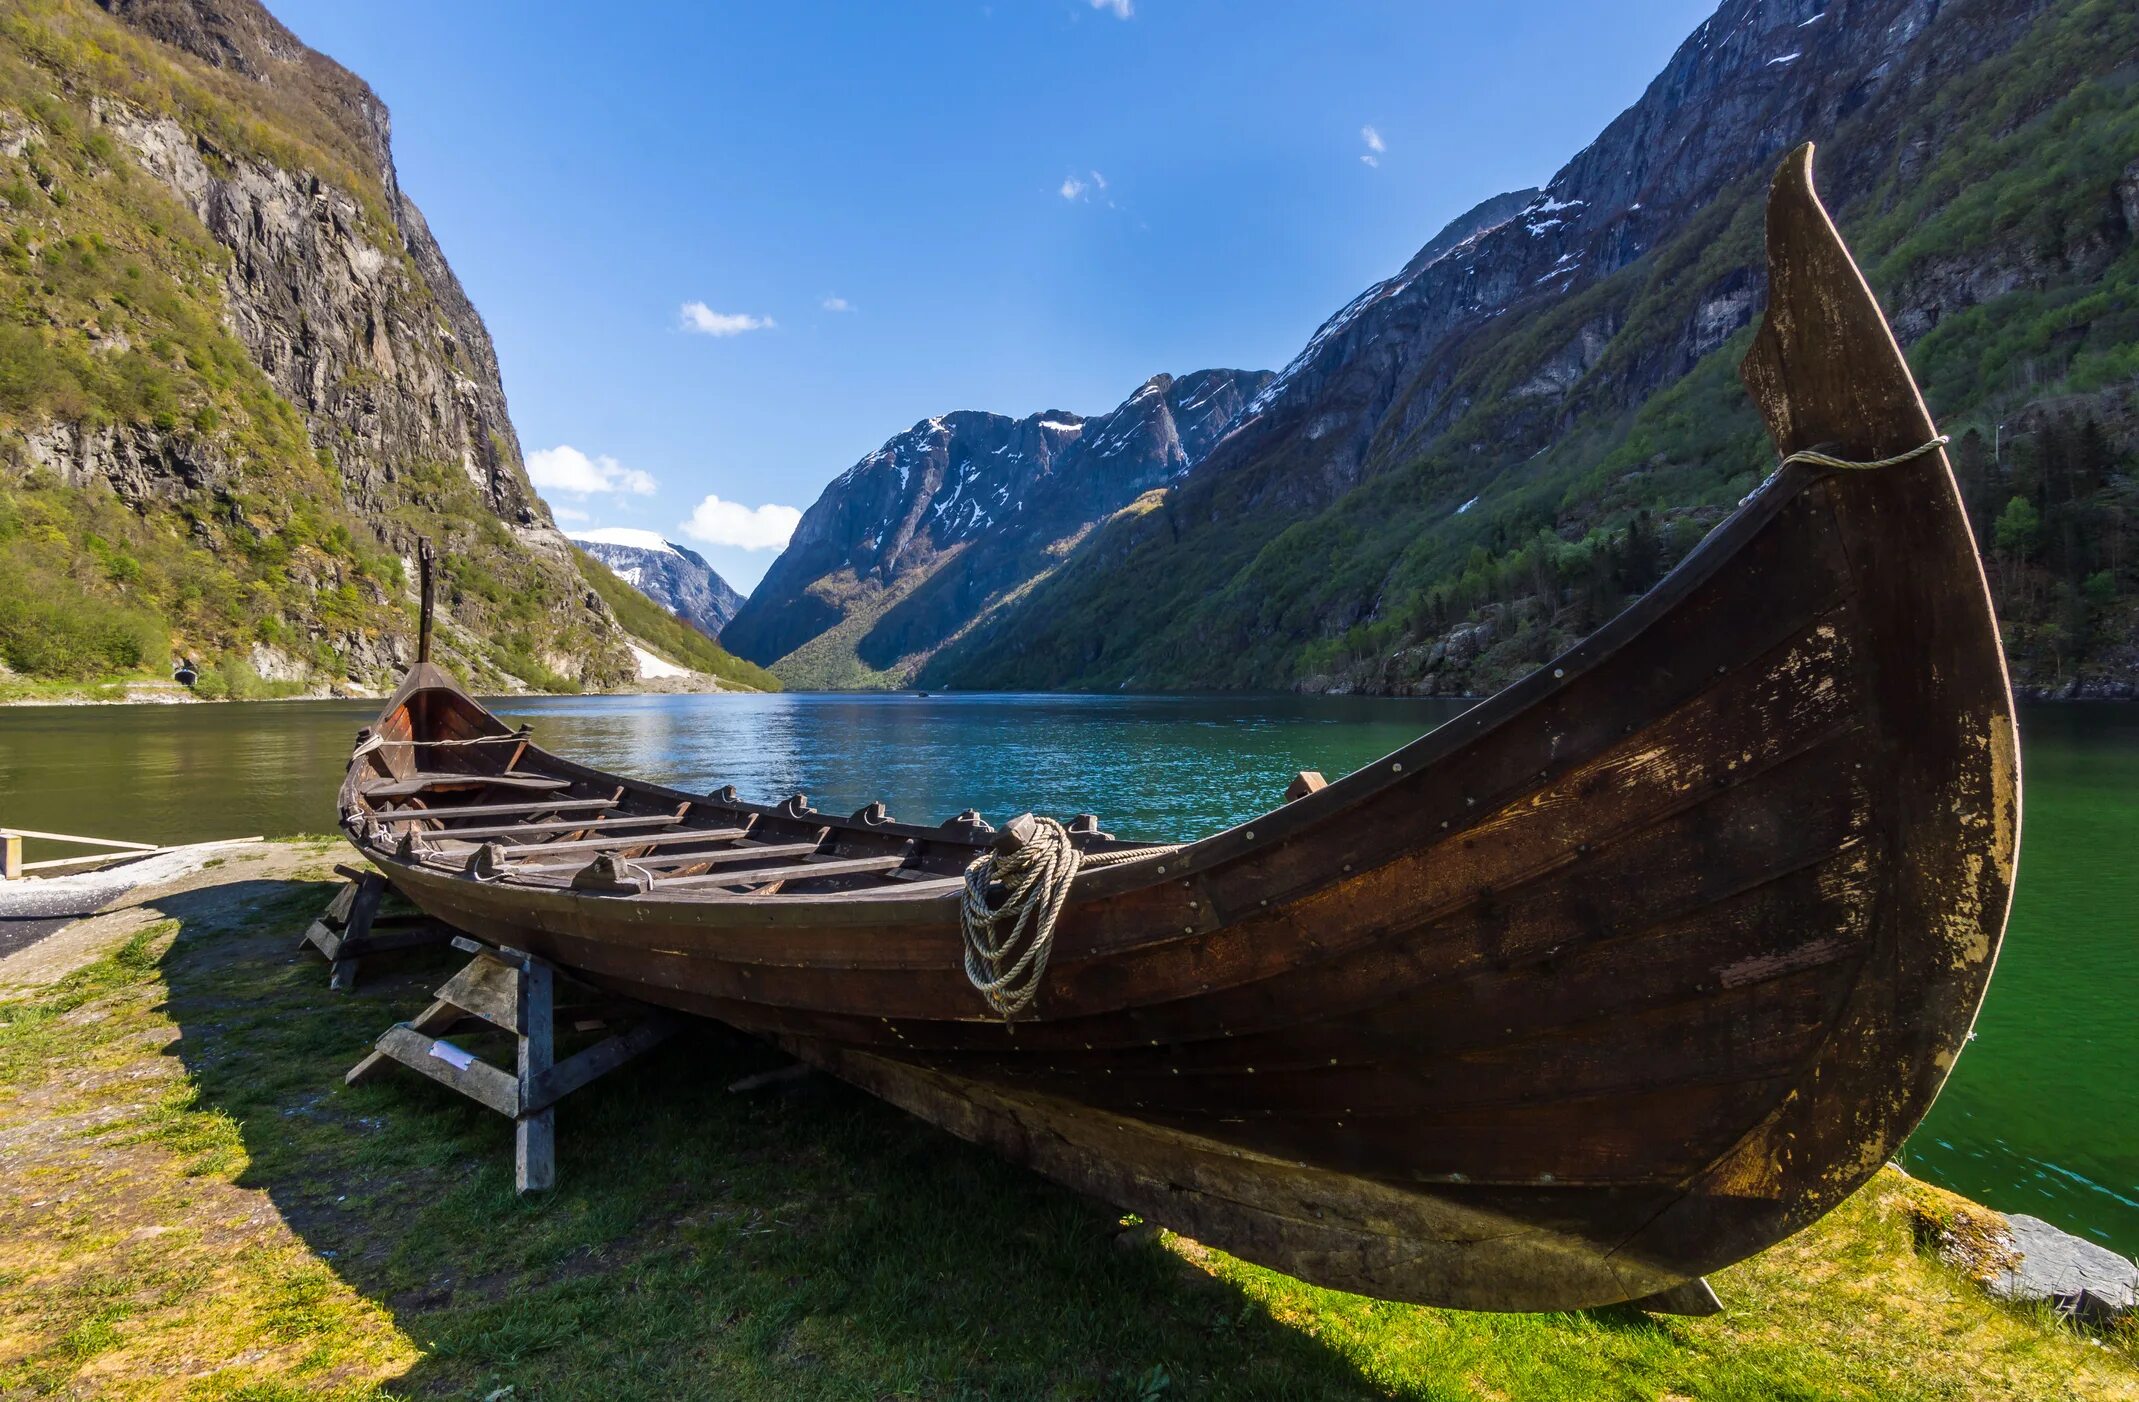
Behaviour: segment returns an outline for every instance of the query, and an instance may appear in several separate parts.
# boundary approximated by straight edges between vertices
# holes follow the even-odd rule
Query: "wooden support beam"
[[[23,873],[22,836],[14,831],[0,831],[0,879],[9,880],[21,879]]]
[[[327,908],[313,921],[299,941],[299,949],[310,943],[330,962],[330,989],[347,992],[354,986],[360,958],[380,953],[444,942],[452,936],[450,928],[426,916],[390,916],[381,921],[380,906],[389,887],[378,871],[338,865],[335,870],[347,879]]]
[[[536,1090],[554,1066],[554,971],[546,961],[529,959],[522,970],[518,1007],[520,1027],[517,1043],[517,1105],[515,1131],[515,1188],[520,1193],[549,1190],[555,1182],[555,1140],[553,1098],[536,1103]]]
[[[552,965],[534,955],[457,936],[451,942],[474,957],[438,990],[436,999],[416,1020],[391,1027],[346,1075],[348,1084],[359,1084],[389,1061],[406,1066],[514,1120],[515,1189],[523,1193],[547,1190],[555,1182],[555,1102],[665,1040],[678,1025],[674,1015],[611,998],[592,1006],[595,1027],[612,1026],[619,1015],[636,1023],[558,1062],[554,1035],[560,1014],[576,1020],[590,1006],[560,1003],[559,974]],[[450,1031],[472,1019],[497,1028],[515,1038],[515,1066],[509,1072],[444,1039]]]
[[[424,1035],[405,1025],[396,1025],[379,1038],[376,1051],[508,1117],[515,1117],[520,1109],[517,1079],[439,1038]]]

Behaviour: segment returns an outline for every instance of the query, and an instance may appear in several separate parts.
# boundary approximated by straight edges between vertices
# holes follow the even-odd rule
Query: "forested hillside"
[[[2131,695],[2139,670],[2139,146],[2139,9],[2117,0],[1726,0],[1637,103],[1510,218],[1452,247],[1429,250],[1335,316],[1209,458],[1160,497],[1096,530],[1054,576],[935,658],[920,681],[965,687],[1283,687],[1457,694],[1491,690],[1561,649],[1650,585],[1773,467],[1773,455],[1734,374],[1762,302],[1761,196],[1776,159],[1801,139],[1820,141],[1820,183],[1903,340],[1934,413],[1949,430],[2006,628],[2017,683],[2046,692]]]
[[[440,658],[486,689],[572,689],[619,684],[637,675],[627,638],[527,482],[487,333],[393,169],[386,109],[359,79],[305,47],[252,0],[15,0],[0,9],[0,616],[0,690],[168,672],[174,655],[200,660],[207,694],[255,694],[385,685],[414,655],[412,552],[419,536],[436,540],[442,567]]]

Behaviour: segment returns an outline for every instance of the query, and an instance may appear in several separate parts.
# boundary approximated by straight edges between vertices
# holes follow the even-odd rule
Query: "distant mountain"
[[[792,686],[853,687],[901,685],[940,648],[1051,574],[1095,525],[1118,513],[1141,511],[1146,494],[1175,482],[1221,442],[1248,402],[1271,381],[1271,373],[1215,369],[1180,377],[1156,375],[1111,412],[1092,418],[1051,410],[1020,419],[969,410],[930,418],[897,435],[832,482],[804,516],[787,548],[721,635],[730,652],[765,665]]]
[[[716,640],[743,603],[743,598],[699,554],[650,531],[621,527],[569,533],[570,539],[655,603]]]
[[[1734,374],[1764,300],[1762,193],[1780,155],[1804,139],[1819,141],[1818,179],[1945,428],[1988,562],[2017,681],[2038,689],[2126,695],[2139,691],[2139,60],[2139,7],[2126,0],[1726,0],[1679,48],[1643,95],[1543,187],[1490,199],[1332,317],[1200,465],[1085,537],[1065,562],[932,657],[916,680],[972,688],[1256,687],[1476,694],[1503,684],[1581,636],[1653,581],[1774,466],[1773,451]]]

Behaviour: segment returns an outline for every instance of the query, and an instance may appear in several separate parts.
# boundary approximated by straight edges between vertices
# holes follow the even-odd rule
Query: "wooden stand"
[[[392,1059],[515,1121],[515,1184],[519,1193],[547,1190],[555,1181],[553,1107],[559,1099],[665,1040],[676,1028],[675,1018],[658,1010],[612,1000],[595,1006],[559,1006],[557,970],[546,961],[523,952],[456,936],[451,943],[475,957],[436,992],[436,1000],[416,1020],[391,1027],[344,1079],[353,1086]],[[512,1034],[517,1044],[516,1070],[507,1072],[444,1040],[447,1033],[472,1018]],[[608,1025],[619,1011],[637,1016],[637,1026],[611,1035],[560,1062],[555,1060],[555,1031],[561,1013],[571,1026]]]
[[[308,944],[317,948],[330,962],[330,988],[347,992],[354,986],[359,958],[376,953],[446,942],[454,934],[450,928],[424,915],[380,915],[380,905],[388,888],[384,877],[375,871],[338,866],[334,869],[348,881],[300,940],[299,949]]]

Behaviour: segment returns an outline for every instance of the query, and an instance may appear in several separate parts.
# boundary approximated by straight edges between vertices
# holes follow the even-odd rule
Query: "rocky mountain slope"
[[[698,554],[653,532],[628,528],[607,528],[568,535],[583,552],[594,557],[650,600],[715,640],[743,604],[743,598]]]
[[[900,685],[941,648],[1048,577],[1094,525],[1176,480],[1220,443],[1250,399],[1269,384],[1270,373],[1213,369],[1181,377],[1155,375],[1113,411],[1093,418],[1050,410],[1018,420],[982,412],[957,412],[921,421],[837,477],[804,516],[787,548],[722,634],[723,644],[740,656],[768,665],[789,685],[832,687]]]
[[[443,561],[440,656],[487,688],[610,686],[637,675],[626,637],[526,480],[488,335],[394,171],[387,111],[361,80],[302,44],[251,0],[27,0],[0,20],[0,632],[0,665],[33,677],[80,678],[161,668],[172,651],[206,659],[209,688],[231,692],[381,684],[413,657],[413,543],[429,535]]]
[[[1091,534],[1059,570],[938,653],[918,675],[923,684],[970,686],[1271,686],[1459,693],[1492,689],[1566,645],[1649,585],[1772,466],[1772,455],[1733,373],[1762,302],[1761,193],[1778,156],[1805,138],[1821,142],[1820,183],[1905,340],[1935,413],[1962,438],[1957,457],[1992,565],[2018,678],[2041,687],[2116,688],[2138,679],[2139,406],[2139,10],[2105,0],[1725,0],[1632,106],[1539,190],[1495,199],[1331,318],[1207,459],[1161,494]]]

